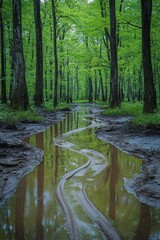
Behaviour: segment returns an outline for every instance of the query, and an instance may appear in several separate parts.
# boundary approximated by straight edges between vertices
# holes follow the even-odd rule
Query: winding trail
[[[75,133],[77,133],[85,130],[88,129],[100,126],[99,122],[92,121],[88,120],[92,123],[89,126],[73,130],[61,135],[54,139],[55,146],[56,145],[60,147],[65,148],[80,154],[88,158],[88,161],[83,165],[71,171],[64,175],[60,181],[57,186],[56,193],[56,197],[59,204],[62,208],[64,214],[66,218],[66,222],[70,235],[70,239],[72,240],[76,240],[80,239],[79,228],[77,220],[75,215],[65,198],[64,191],[65,183],[70,179],[76,174],[82,170],[86,169],[90,166],[92,165],[92,167],[95,172],[95,173],[92,177],[96,175],[103,170],[106,165],[102,164],[98,172],[95,166],[97,158],[107,162],[107,159],[100,153],[96,151],[88,149],[80,149],[79,151],[78,146],[77,146],[69,142],[65,141],[65,138]],[[100,213],[89,199],[87,195],[85,190],[86,186],[81,188],[81,197],[79,197],[79,202],[76,204],[81,204],[81,205],[85,210],[92,220],[99,228],[100,230],[107,239],[110,239],[119,240],[120,238],[118,234],[114,228],[112,226],[110,221],[101,213]]]

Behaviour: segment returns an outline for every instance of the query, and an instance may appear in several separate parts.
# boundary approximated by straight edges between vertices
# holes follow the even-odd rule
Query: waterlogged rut
[[[88,149],[79,149],[78,145],[73,144],[64,140],[67,138],[67,137],[78,132],[84,131],[87,129],[98,127],[101,124],[90,120],[91,124],[87,127],[79,128],[68,132],[54,139],[54,144],[60,147],[69,149],[69,150],[80,154],[86,157],[88,160],[86,163],[63,176],[58,185],[56,191],[56,196],[58,201],[61,206],[66,217],[67,227],[70,233],[70,236],[72,240],[80,239],[80,232],[79,234],[80,227],[77,220],[72,207],[69,202],[67,202],[65,198],[64,189],[66,181],[72,178],[77,174],[83,171],[82,175],[84,178],[86,172],[90,167],[89,171],[93,174],[89,177],[91,178],[100,173],[107,165],[107,158],[99,152]],[[87,185],[84,187],[82,183],[79,195],[80,195],[79,200],[78,198],[77,204],[81,204],[83,208],[91,218],[94,223],[98,226],[104,237],[106,237],[109,239],[114,239],[116,240],[121,239],[116,231],[112,226],[110,221],[102,214],[98,210],[89,199],[87,195],[85,190]],[[72,186],[69,190],[72,191]]]
[[[95,134],[95,130],[104,124],[96,118],[96,114],[99,110],[96,106],[87,104],[76,108],[74,112],[67,113],[65,119],[58,122],[44,131],[25,139],[26,142],[44,150],[44,161],[31,172],[22,179],[16,192],[0,210],[0,239],[7,239],[26,240],[30,239],[47,240],[57,240],[61,239],[66,240],[93,240],[116,239],[129,240],[160,239],[160,215],[159,210],[140,203],[134,195],[127,192],[124,185],[124,178],[132,178],[134,174],[139,173],[142,166],[142,161],[132,156],[128,156],[111,145],[98,139]]]

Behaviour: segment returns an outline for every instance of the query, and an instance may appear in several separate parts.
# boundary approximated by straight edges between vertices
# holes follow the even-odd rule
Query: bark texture
[[[1,42],[0,40],[1,56],[1,99],[2,103],[6,103],[7,102],[6,91],[6,62],[5,53],[4,36],[4,32],[3,17],[2,12],[3,0],[0,0],[0,36]]]
[[[36,38],[36,77],[35,92],[35,96],[34,94],[35,100],[35,105],[38,106],[42,105],[43,101],[43,57],[42,40],[42,28],[41,24],[40,7],[40,0],[34,0],[34,18],[35,22]]]
[[[52,12],[53,20],[54,34],[53,32],[54,38],[53,37],[54,45],[54,53],[55,69],[55,74],[54,89],[54,106],[55,108],[58,104],[58,63],[57,48],[57,24],[56,13],[55,4],[55,0],[51,0],[52,4]]]
[[[29,106],[29,102],[27,88],[25,76],[25,65],[23,53],[22,36],[21,17],[21,0],[13,0],[13,32],[14,46],[13,51],[14,67],[13,82],[12,86],[11,101],[11,107],[18,110],[27,110]]]
[[[110,82],[111,80],[110,87],[110,106],[111,108],[118,107],[120,106],[119,93],[118,76],[118,69],[117,52],[117,45],[116,28],[116,15],[115,4],[115,0],[109,0],[110,16],[110,41],[111,59],[111,69]]]
[[[143,63],[144,83],[144,109],[143,109],[145,113],[153,113],[157,106],[156,101],[156,94],[154,84],[152,67],[151,58],[150,38],[151,21],[152,11],[152,0],[141,0],[141,4],[142,24],[142,51]]]

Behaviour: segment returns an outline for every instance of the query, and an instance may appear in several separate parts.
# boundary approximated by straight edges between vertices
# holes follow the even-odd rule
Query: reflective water
[[[64,181],[63,195],[68,208],[76,222],[80,239],[106,239],[98,224],[98,217],[96,209],[112,222],[112,226],[120,237],[122,239],[141,239],[160,239],[160,211],[141,203],[131,194],[127,193],[124,187],[124,177],[130,178],[135,174],[139,172],[143,162],[135,157],[129,156],[118,150],[113,146],[97,139],[94,134],[95,130],[99,123],[93,121],[92,116],[86,117],[86,108],[78,112],[71,114],[67,114],[65,119],[49,128],[45,132],[34,135],[31,138],[25,139],[25,141],[44,150],[44,161],[32,172],[22,179],[19,185],[17,192],[9,199],[7,203],[0,211],[0,239],[17,239],[15,240],[30,239],[58,239],[71,239],[66,223],[67,219],[61,206],[57,203],[56,190],[60,183],[60,181]],[[76,173],[66,181],[62,176],[84,164],[90,160],[91,161],[89,165]],[[94,204],[93,208],[90,204]]]

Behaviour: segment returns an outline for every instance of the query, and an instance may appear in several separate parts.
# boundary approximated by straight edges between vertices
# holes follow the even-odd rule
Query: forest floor
[[[160,130],[155,128],[145,129],[131,129],[127,123],[130,117],[109,117],[101,114],[100,108],[96,105],[94,107],[94,118],[102,121],[105,124],[95,132],[96,136],[102,140],[110,143],[116,146],[116,147],[129,154],[134,155],[145,160],[140,174],[138,174],[131,179],[124,179],[124,183],[127,190],[132,193],[143,202],[154,207],[160,208]],[[0,206],[4,204],[7,199],[15,192],[19,180],[27,173],[33,170],[35,166],[43,160],[43,151],[23,142],[24,138],[33,134],[44,131],[44,130],[55,122],[62,120],[65,116],[66,111],[50,113],[42,110],[39,111],[41,116],[43,116],[44,121],[40,123],[19,123],[15,129],[7,129],[7,126],[1,126],[0,129]],[[75,110],[76,105],[73,105],[70,109]],[[88,108],[94,105],[87,104]]]

